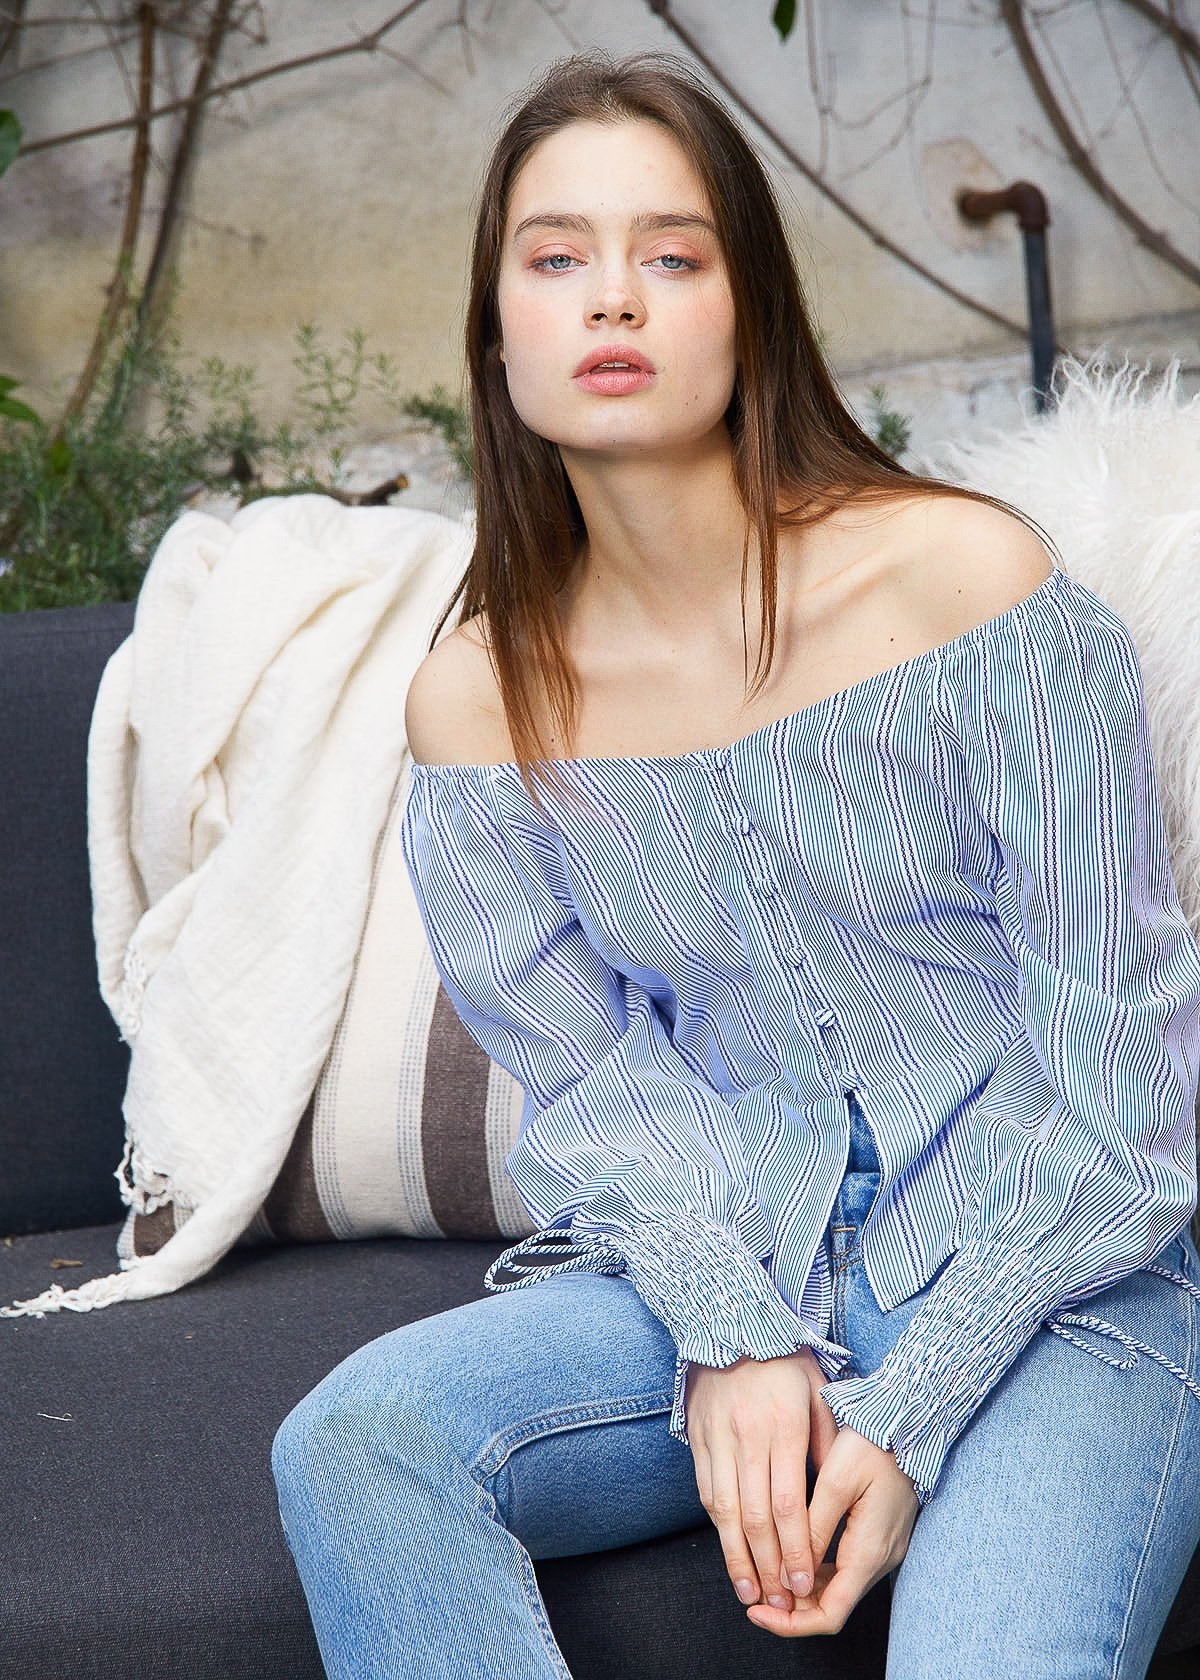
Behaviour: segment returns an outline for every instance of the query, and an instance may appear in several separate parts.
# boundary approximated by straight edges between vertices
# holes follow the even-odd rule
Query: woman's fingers
[[[756,1443],[741,1439],[736,1460],[742,1529],[753,1557],[765,1600],[791,1610],[794,1591],[809,1591],[812,1575],[807,1502],[807,1446],[804,1430],[797,1430],[795,1423],[777,1419],[773,1430],[765,1418],[766,1431]],[[793,1586],[792,1576],[803,1577],[800,1587]]]
[[[706,1501],[701,1487],[701,1499],[721,1539],[724,1563],[739,1599],[752,1604],[770,1594],[786,1609],[792,1608],[792,1596],[783,1598],[778,1581],[778,1562],[771,1568],[770,1552],[760,1545],[755,1553],[755,1536],[746,1530],[746,1522],[755,1527],[753,1484],[746,1476],[746,1491],[750,1496],[750,1513],[743,1503],[743,1473],[733,1452],[731,1441],[715,1441],[708,1462],[711,1481],[711,1502]]]
[[[790,1612],[764,1604],[754,1604],[747,1614],[755,1624],[784,1637],[801,1637],[822,1634],[832,1634],[841,1631],[854,1608],[885,1571],[874,1572],[862,1566],[838,1566],[835,1570],[819,1569],[815,1593],[799,1601]]]
[[[769,1361],[743,1361],[720,1370],[694,1367],[689,1376],[689,1416],[696,1426],[689,1432],[696,1464],[698,1493],[719,1533],[730,1579],[744,1603],[775,1600],[776,1607],[790,1611],[794,1604],[790,1575],[798,1575],[806,1592],[814,1570],[807,1505],[808,1420],[811,1407],[810,1379],[802,1361],[793,1356]]]
[[[839,1632],[864,1593],[885,1573],[876,1548],[866,1536],[874,1526],[866,1517],[861,1501],[851,1510],[833,1562],[818,1565],[814,1591],[808,1598],[799,1600],[790,1613],[769,1605],[755,1605],[750,1618],[757,1624],[780,1635],[794,1637]],[[817,1512],[816,1490],[810,1515],[813,1552],[823,1558],[845,1509],[840,1507],[840,1497],[827,1490],[822,1508]]]
[[[807,1486],[808,1444],[804,1434],[790,1429],[773,1443],[770,1468],[771,1482],[771,1514],[781,1560],[780,1569],[782,1591],[802,1596],[810,1592],[815,1568],[819,1560],[811,1544]]]
[[[790,1613],[767,1605],[755,1605],[747,1614],[756,1624],[785,1638],[839,1632],[864,1593],[904,1559],[918,1509],[911,1481],[896,1465],[893,1457],[851,1430],[843,1430],[818,1475],[809,1512],[810,1535],[814,1556],[822,1560],[844,1515],[846,1520],[833,1564],[818,1562],[815,1594],[799,1602]]]

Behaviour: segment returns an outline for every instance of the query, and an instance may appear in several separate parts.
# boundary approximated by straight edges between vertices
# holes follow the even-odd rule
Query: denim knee
[[[277,1429],[271,1446],[271,1465],[282,1513],[285,1506],[303,1497],[311,1482],[313,1459],[311,1422],[314,1409],[313,1395],[309,1394],[294,1407]]]
[[[277,1429],[271,1448],[272,1470],[282,1507],[302,1500],[311,1507],[319,1486],[330,1484],[331,1472],[339,1485],[354,1480],[355,1466],[371,1458],[379,1446],[377,1422],[368,1406],[358,1402],[327,1377],[295,1405]]]

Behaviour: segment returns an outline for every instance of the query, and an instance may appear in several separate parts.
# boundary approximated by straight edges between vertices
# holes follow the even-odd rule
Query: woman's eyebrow
[[[631,219],[630,226],[637,232],[671,229],[694,229],[706,232],[715,237],[716,231],[712,222],[700,213],[683,211],[642,212]],[[582,233],[594,232],[593,224],[584,216],[572,213],[537,212],[523,219],[514,230],[513,237],[514,242],[533,228],[546,228]]]

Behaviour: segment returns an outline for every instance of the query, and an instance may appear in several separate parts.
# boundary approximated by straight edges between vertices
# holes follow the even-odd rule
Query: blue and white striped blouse
[[[557,760],[591,805],[586,815],[552,789],[541,816],[512,765],[413,765],[402,842],[437,968],[466,1029],[527,1093],[519,1138],[505,1165],[539,1232],[503,1253],[484,1280],[494,1290],[522,1287],[563,1269],[624,1273],[677,1342],[671,1434],[686,1443],[686,1370],[811,1349],[830,1381],[821,1391],[839,1421],[893,1452],[926,1503],[953,1441],[1044,1320],[1149,1264],[1186,1224],[1196,1201],[1195,1112],[1200,1044],[1200,954],[1180,907],[1167,852],[1137,656],[1124,620],[1079,581],[1057,567],[1032,593],[989,622],[720,747],[670,756]],[[836,1382],[851,1353],[830,1340],[831,1286],[824,1235],[848,1158],[848,1091],[855,1091],[876,1144],[882,1180],[861,1237],[866,1278],[883,1310],[909,1298],[953,1255],[933,1291],[874,1374]]]

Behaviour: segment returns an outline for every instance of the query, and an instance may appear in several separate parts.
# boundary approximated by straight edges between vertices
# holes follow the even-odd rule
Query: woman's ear
[[[504,355],[503,346],[501,345],[498,349],[499,358],[501,363],[504,363]]]

